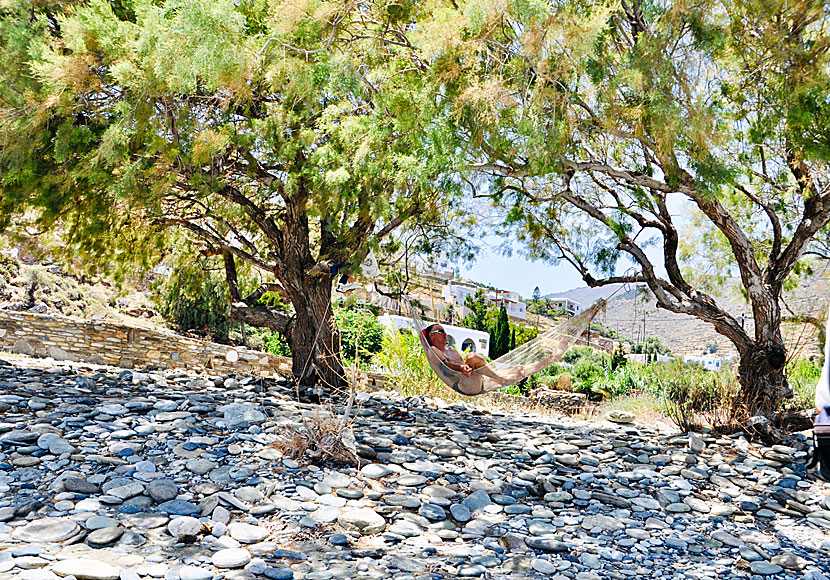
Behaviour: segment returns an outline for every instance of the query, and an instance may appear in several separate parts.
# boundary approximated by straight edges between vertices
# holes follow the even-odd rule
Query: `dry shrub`
[[[556,389],[562,391],[573,392],[573,379],[570,373],[561,373],[556,382]]]
[[[664,412],[680,429],[686,432],[708,427],[715,431],[727,433],[739,429],[743,419],[733,402],[740,389],[735,375],[728,371],[714,372],[705,370],[699,367],[677,363],[664,364],[654,367],[655,380],[659,386],[659,392],[664,398]]]
[[[286,456],[297,461],[304,461],[314,464],[322,464],[328,462],[357,466],[361,466],[361,460],[353,449],[346,441],[350,435],[348,425],[332,416],[318,416],[311,418],[303,418],[303,428],[298,428],[291,426],[286,427],[283,435],[273,446]]]

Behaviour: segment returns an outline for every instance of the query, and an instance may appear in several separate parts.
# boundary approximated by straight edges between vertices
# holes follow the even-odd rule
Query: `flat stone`
[[[558,571],[558,567],[554,564],[546,559],[538,558],[534,558],[531,562],[531,567],[536,571],[546,576],[550,576],[554,574]]]
[[[43,568],[36,568],[38,569],[22,570],[16,575],[16,580],[58,580],[60,577],[50,570]]]
[[[252,557],[249,551],[243,548],[230,548],[221,550],[213,554],[211,560],[214,566],[218,568],[234,569],[243,567],[250,562]]]
[[[482,490],[476,490],[463,500],[462,504],[467,507],[472,512],[484,509],[487,505],[492,505],[492,501],[486,491]]]
[[[202,509],[198,506],[190,502],[183,500],[169,500],[171,501],[164,502],[158,505],[159,511],[173,515],[197,515],[201,513]]]
[[[86,479],[78,477],[68,477],[63,480],[64,489],[71,492],[89,495],[99,494],[101,491],[100,487],[87,481]]]
[[[57,455],[61,455],[65,453],[71,453],[75,451],[75,447],[70,443],[64,439],[60,438],[54,440],[50,443],[48,448],[50,453]]]
[[[415,573],[424,571],[426,568],[426,564],[420,560],[412,558],[399,556],[392,556],[389,560],[389,566],[397,568],[404,572]]]
[[[102,516],[93,516],[88,519],[84,522],[84,526],[89,530],[96,530],[105,528],[118,526],[119,522],[115,519],[110,517]]]
[[[447,518],[447,514],[443,508],[434,504],[424,504],[418,509],[418,514],[432,521],[442,521]]]
[[[557,539],[543,536],[532,536],[525,539],[525,543],[528,547],[549,552],[570,552],[570,545]]]
[[[783,568],[779,565],[771,562],[761,561],[755,561],[750,563],[750,569],[753,573],[761,575],[774,575],[783,572]]]
[[[782,567],[789,570],[802,571],[809,563],[806,559],[794,554],[786,553],[773,556],[770,560],[771,563]]]
[[[228,530],[232,538],[244,544],[250,544],[260,542],[264,540],[269,536],[269,531],[258,526],[240,522],[235,522],[228,525]]]
[[[636,417],[634,413],[632,412],[620,410],[613,410],[606,413],[605,418],[607,420],[615,423],[619,423],[623,424],[632,423]]]
[[[173,519],[167,524],[167,528],[170,534],[175,538],[182,539],[194,537],[199,534],[202,528],[202,524],[197,518],[188,516],[181,516]]]
[[[267,568],[264,573],[265,576],[271,580],[293,580],[294,576],[293,571],[289,568]]]
[[[218,410],[223,413],[225,423],[228,429],[235,430],[249,427],[249,426],[261,424],[268,419],[264,414],[252,405],[240,403],[232,403],[227,405],[221,406]]]
[[[107,491],[107,494],[118,498],[124,500],[143,494],[145,490],[145,486],[141,483],[135,482],[113,488]]]
[[[149,512],[141,512],[126,516],[125,519],[131,527],[141,530],[148,529],[153,529],[166,526],[170,519],[167,515]]]
[[[189,459],[186,464],[186,468],[190,471],[197,474],[202,475],[209,473],[218,466],[215,462],[205,459]]]
[[[179,580],[210,580],[214,577],[214,573],[208,569],[192,565],[185,565],[178,569]]]
[[[393,473],[391,469],[381,464],[373,464],[375,463],[366,465],[361,469],[361,473],[366,477],[373,479],[379,479]]]
[[[588,530],[596,528],[607,531],[615,531],[624,529],[624,524],[614,517],[602,515],[594,515],[590,516],[586,516],[581,523],[582,528]]]
[[[454,504],[450,506],[450,513],[453,519],[460,523],[466,523],[472,519],[472,513],[470,509],[465,505],[461,504]]]
[[[370,508],[362,508],[342,513],[338,519],[338,523],[346,529],[357,531],[364,535],[380,533],[386,528],[386,522],[383,517]]]
[[[160,503],[172,500],[176,498],[179,492],[178,487],[171,479],[163,478],[165,479],[156,479],[146,484],[146,493],[155,501]]]
[[[81,530],[76,522],[65,518],[41,518],[33,521],[12,531],[12,538],[19,541],[28,542],[60,542],[76,535]]]
[[[122,569],[121,568],[96,559],[88,558],[69,558],[55,563],[52,567],[52,571],[61,576],[73,576],[81,580],[118,580]]]
[[[711,534],[712,539],[716,540],[724,545],[731,547],[740,547],[744,545],[743,541],[725,531],[722,530],[718,530]]]
[[[87,544],[93,547],[102,547],[110,545],[119,540],[123,535],[125,530],[119,527],[113,526],[98,529],[91,532],[86,539]]]

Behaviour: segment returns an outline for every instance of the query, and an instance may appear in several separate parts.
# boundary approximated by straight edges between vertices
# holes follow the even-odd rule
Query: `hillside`
[[[58,265],[47,262],[26,264],[4,257],[0,262],[0,309],[21,310],[91,319],[105,319],[141,327],[162,328],[167,326],[155,310],[144,287],[115,288],[103,282],[91,283],[65,273]],[[600,298],[610,298],[607,312],[598,316],[598,322],[623,336],[638,339],[644,333],[656,336],[677,355],[701,355],[706,346],[717,342],[719,356],[735,355],[735,349],[729,341],[716,333],[710,325],[696,319],[657,308],[652,297],[644,302],[642,296],[635,298],[635,290],[614,285],[601,288],[580,287],[564,292],[548,294],[545,298],[567,297],[587,306]],[[825,266],[803,281],[802,285],[785,295],[785,301],[795,313],[823,317],[830,299],[830,267]],[[433,307],[443,320],[447,305],[441,296],[441,286],[437,281],[417,278],[410,293],[425,306],[427,318],[434,319]],[[784,330],[790,351],[805,356],[819,352],[815,328],[808,324],[786,324]],[[729,280],[716,298],[735,317],[746,316],[746,325],[752,325],[748,306],[739,292],[738,280]],[[530,314],[527,322],[545,328],[556,323],[550,319]]]
[[[718,355],[737,354],[730,341],[715,332],[711,325],[694,318],[657,308],[653,296],[649,295],[645,302],[642,297],[635,298],[635,289],[620,289],[620,284],[602,288],[578,288],[564,292],[549,294],[546,298],[571,298],[586,306],[601,298],[610,298],[606,315],[599,315],[598,322],[626,337],[636,338],[642,335],[644,325],[646,334],[657,336],[677,355],[701,355],[708,344],[718,343]],[[824,266],[805,279],[797,288],[785,294],[785,301],[796,314],[824,317],[830,298],[830,266]],[[819,352],[816,329],[811,324],[784,324],[784,334],[790,351],[806,356]],[[749,330],[752,324],[749,306],[740,293],[740,283],[736,278],[727,282],[715,298],[731,314],[736,317],[744,316]]]

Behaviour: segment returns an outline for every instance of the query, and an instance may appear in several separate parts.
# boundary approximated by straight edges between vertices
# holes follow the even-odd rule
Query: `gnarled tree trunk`
[[[779,341],[763,342],[755,342],[747,351],[740,353],[738,372],[738,380],[741,386],[741,390],[735,402],[737,409],[746,414],[746,418],[759,415],[770,417],[777,411],[782,400],[791,397],[792,393],[784,371],[786,359],[786,350],[779,336]]]
[[[754,340],[743,343],[737,343],[740,357],[738,371],[738,379],[741,386],[741,391],[735,402],[737,408],[749,417],[758,416],[771,417],[778,411],[781,400],[792,397],[792,391],[785,375],[786,349],[781,333],[781,313],[779,301],[780,289],[765,284],[760,288],[747,285],[749,289],[753,312],[753,320],[755,325]]]
[[[344,380],[344,373],[341,358],[339,332],[334,321],[333,312],[331,308],[331,277],[320,275],[318,276],[306,276],[297,288],[299,292],[290,290],[291,300],[296,312],[289,339],[289,344],[293,355],[292,372],[300,385],[309,386],[319,382],[327,388],[341,386]]]

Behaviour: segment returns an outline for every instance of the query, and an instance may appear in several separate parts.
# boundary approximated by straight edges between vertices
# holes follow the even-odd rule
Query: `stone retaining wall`
[[[290,376],[291,359],[240,347],[233,347],[181,336],[170,331],[156,331],[110,322],[96,321],[12,311],[0,311],[0,349],[32,356],[52,357],[57,360],[70,360],[130,368],[157,367],[162,369],[185,368],[201,371],[208,370],[217,374],[241,374],[270,377],[277,374]]]

